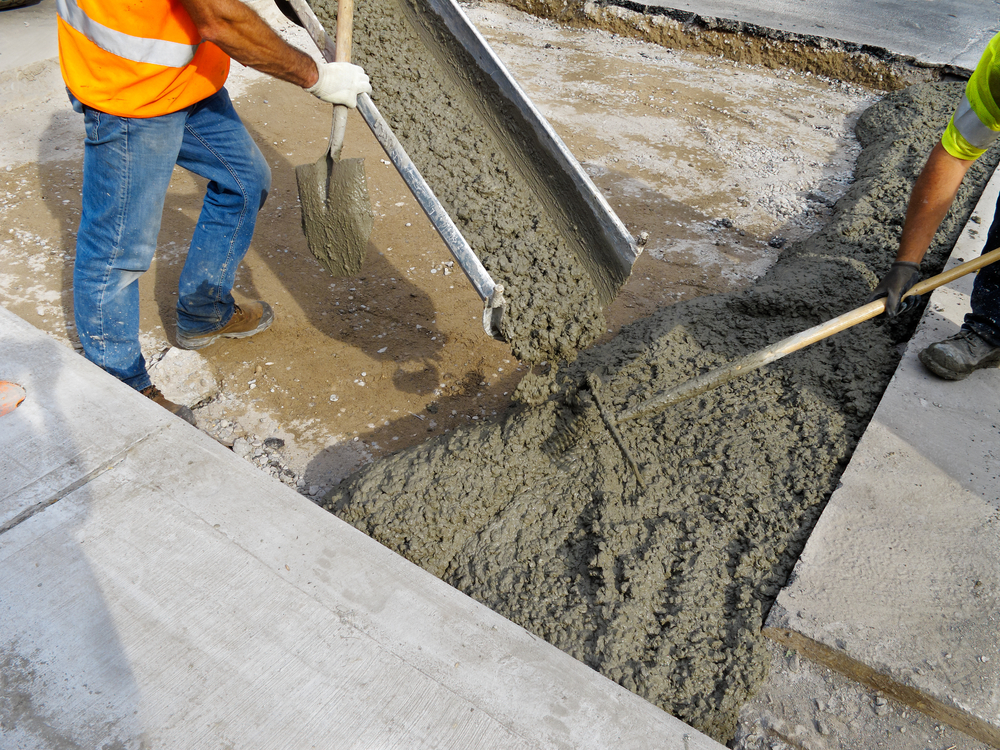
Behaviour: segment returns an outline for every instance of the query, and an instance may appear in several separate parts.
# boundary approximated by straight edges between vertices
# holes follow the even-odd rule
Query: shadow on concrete
[[[22,406],[0,419],[0,588],[3,592],[3,627],[0,631],[0,745],[14,747],[125,747],[127,742],[141,735],[139,690],[104,597],[104,588],[88,559],[88,519],[93,502],[88,481],[108,468],[108,454],[92,450],[95,441],[107,447],[119,442],[108,414],[84,414],[85,404],[94,397],[93,378],[83,378],[64,361],[77,355],[46,339],[44,335],[0,307],[0,378],[22,383],[28,394]],[[94,440],[94,432],[109,434],[107,441]]]

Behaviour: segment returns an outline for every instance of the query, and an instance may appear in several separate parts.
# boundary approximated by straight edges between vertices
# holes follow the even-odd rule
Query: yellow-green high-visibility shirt
[[[965,93],[942,138],[942,144],[948,153],[957,158],[968,160],[976,160],[1000,134],[1000,56],[1000,34],[997,34],[989,43],[967,84]]]

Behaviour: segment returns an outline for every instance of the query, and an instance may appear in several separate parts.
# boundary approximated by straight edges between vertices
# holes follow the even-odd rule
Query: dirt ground
[[[367,261],[358,277],[333,279],[311,258],[301,231],[294,166],[315,160],[325,147],[330,109],[300,90],[244,70],[235,72],[230,85],[238,109],[272,166],[273,187],[237,282],[237,295],[270,301],[278,316],[272,330],[250,340],[217,344],[199,354],[219,392],[196,410],[200,423],[229,441],[241,435],[281,438],[288,465],[311,486],[324,490],[370,459],[462,424],[491,419],[514,407],[509,397],[525,370],[504,344],[489,339],[480,328],[481,303],[360,118],[351,117],[344,155],[364,157],[376,219]],[[607,313],[609,338],[622,325],[678,300],[743,287],[764,272],[782,243],[809,234],[849,182],[857,149],[851,130],[855,118],[875,98],[866,90],[812,76],[755,68],[690,52],[675,51],[602,32],[570,29],[496,5],[477,5],[466,10],[634,234],[648,232],[648,241],[628,283]],[[55,89],[47,99],[3,113],[41,137],[41,148],[25,162],[22,139],[7,139],[0,148],[0,303],[58,339],[73,343],[71,284],[74,235],[79,217],[81,123]],[[173,339],[176,278],[200,206],[203,184],[178,168],[168,193],[156,259],[140,283],[145,349],[160,353]]]

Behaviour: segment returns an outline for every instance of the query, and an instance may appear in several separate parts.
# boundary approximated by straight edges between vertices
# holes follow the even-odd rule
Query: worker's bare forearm
[[[937,230],[950,208],[965,175],[973,162],[951,156],[939,142],[934,148],[914,186],[907,209],[906,217],[896,260],[919,263],[929,248]]]
[[[214,43],[235,60],[249,67],[302,87],[309,87],[317,82],[318,73],[315,62],[305,53],[290,45],[274,32],[262,18],[239,0],[180,0],[196,25],[203,39]]]

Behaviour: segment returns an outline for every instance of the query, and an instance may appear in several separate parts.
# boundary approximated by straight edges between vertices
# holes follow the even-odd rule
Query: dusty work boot
[[[192,411],[189,407],[169,401],[155,385],[150,386],[139,392],[148,398],[189,423],[196,426],[196,421]]]
[[[942,341],[932,344],[919,353],[919,359],[930,372],[939,377],[950,380],[962,380],[975,370],[1000,365],[1000,346],[991,345],[973,331],[963,328],[958,334]]]
[[[221,328],[214,331],[198,334],[189,334],[177,330],[177,343],[182,348],[192,350],[201,349],[211,344],[220,337],[231,338],[243,338],[251,336],[263,331],[270,327],[274,320],[273,309],[265,302],[260,301],[247,303],[242,308],[239,304],[234,305],[234,311],[229,321]]]

